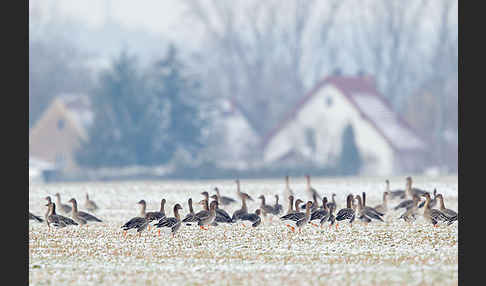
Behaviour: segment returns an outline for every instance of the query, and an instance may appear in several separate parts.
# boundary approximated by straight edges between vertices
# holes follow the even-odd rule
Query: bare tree
[[[213,1],[204,5],[199,1],[186,1],[187,6],[191,14],[203,27],[208,36],[205,51],[211,51],[205,54],[205,64],[211,65],[211,72],[207,84],[211,85],[212,91],[221,96],[235,97],[241,103],[241,107],[248,116],[257,132],[263,134],[273,128],[285,111],[310,88],[306,81],[313,85],[314,81],[308,79],[316,69],[307,68],[315,59],[309,49],[312,37],[309,33],[314,32],[310,26],[313,21],[321,22],[319,38],[322,45],[326,41],[328,32],[332,25],[338,1],[326,1],[333,4],[331,9],[322,9],[315,0],[310,1],[231,1]],[[219,82],[215,84],[209,82],[215,80]],[[321,65],[323,60],[319,57]]]

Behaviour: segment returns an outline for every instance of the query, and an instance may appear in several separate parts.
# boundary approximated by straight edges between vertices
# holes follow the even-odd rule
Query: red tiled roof
[[[385,139],[396,151],[405,152],[425,149],[427,141],[420,137],[392,108],[389,102],[376,90],[373,79],[368,76],[330,76],[317,83],[315,87],[302,98],[285,116],[278,126],[265,136],[262,143],[264,148],[270,142],[272,138],[290,122],[298,113],[301,108],[323,87],[328,84],[331,84],[341,91],[351,104],[356,108],[363,118],[369,122]]]

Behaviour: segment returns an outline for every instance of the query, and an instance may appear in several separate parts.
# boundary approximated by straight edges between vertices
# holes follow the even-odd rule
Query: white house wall
[[[264,150],[264,163],[270,163],[282,157],[289,151],[293,150],[313,160],[317,164],[324,166],[334,166],[339,158],[342,146],[341,139],[344,128],[349,123],[353,126],[356,140],[361,155],[365,158],[366,162],[361,173],[368,174],[384,175],[393,173],[393,150],[386,140],[376,130],[370,123],[362,118],[358,111],[338,89],[331,85],[327,85],[319,90],[298,112],[294,118],[281,130],[273,137]],[[314,153],[306,142],[306,128],[314,131],[316,149]],[[328,98],[333,102],[327,107]],[[375,163],[371,162],[376,157]]]

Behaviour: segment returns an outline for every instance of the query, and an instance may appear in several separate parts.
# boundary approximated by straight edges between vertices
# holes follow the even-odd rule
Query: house
[[[388,102],[377,90],[372,77],[365,75],[349,76],[333,75],[322,80],[307,94],[285,115],[283,121],[262,139],[263,161],[268,165],[296,164],[306,161],[319,166],[328,167],[336,166],[340,157],[342,145],[342,134],[347,125],[351,125],[354,132],[356,144],[363,162],[360,174],[385,175],[402,173],[421,172],[425,166],[424,158],[427,151],[427,144],[425,140],[415,133],[407,123],[393,110]]]
[[[29,156],[34,157],[52,164],[57,169],[69,172],[78,169],[75,159],[75,153],[80,144],[81,140],[87,139],[87,129],[93,120],[93,114],[90,108],[90,103],[87,95],[71,94],[64,94],[56,97],[29,131]]]
[[[210,152],[218,158],[213,158],[218,166],[222,168],[233,168],[242,170],[247,169],[252,167],[252,162],[260,161],[256,158],[255,150],[259,147],[261,138],[249,120],[242,107],[235,98],[226,98],[221,100],[217,112],[220,119],[216,124],[216,134],[219,134],[214,142],[210,143],[216,151]]]

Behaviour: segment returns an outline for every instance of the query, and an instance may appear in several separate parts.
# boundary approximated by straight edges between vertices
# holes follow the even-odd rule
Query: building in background
[[[363,75],[355,76],[338,76],[334,75],[326,78],[320,82],[291,109],[278,126],[273,129],[262,141],[263,159],[266,165],[298,164],[304,162],[310,162],[314,165],[325,167],[332,167],[338,164],[341,153],[343,132],[347,125],[351,125],[354,131],[356,144],[363,163],[360,174],[385,175],[405,173],[423,172],[425,165],[425,155],[427,151],[427,142],[414,132],[410,127],[391,107],[385,98],[377,91],[372,77]]]
[[[78,166],[75,159],[75,153],[82,140],[87,138],[87,129],[93,120],[93,114],[90,107],[89,99],[86,95],[72,94],[64,94],[56,97],[29,131],[29,157],[44,161],[52,165],[54,169],[61,170],[68,172],[77,170]]]

